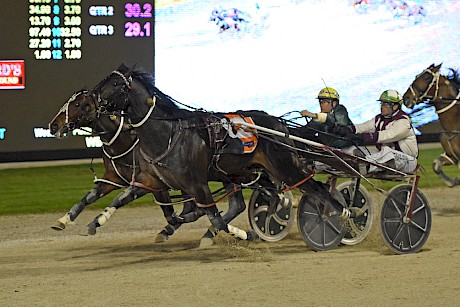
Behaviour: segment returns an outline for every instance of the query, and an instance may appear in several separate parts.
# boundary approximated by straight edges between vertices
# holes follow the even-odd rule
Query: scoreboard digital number
[[[101,144],[90,135],[79,135],[86,133],[78,132],[64,140],[56,140],[49,132],[47,125],[67,99],[74,93],[84,88],[91,88],[121,64],[140,67],[154,73],[154,0],[129,1],[125,0],[4,0],[0,6],[0,163],[12,160],[33,160],[47,152],[65,152],[90,149]]]
[[[29,20],[30,24],[29,31],[29,47],[34,53],[35,59],[40,60],[77,60],[82,58],[82,14],[87,16],[96,18],[101,17],[107,17],[116,18],[115,9],[114,5],[90,5],[87,12],[82,12],[81,0],[29,0]],[[152,33],[153,9],[153,3],[133,3],[129,2],[124,4],[124,37],[151,37]],[[94,36],[110,36],[115,35],[115,26],[112,24],[91,24],[88,29],[88,34]],[[135,18],[137,21],[130,21]]]
[[[144,18],[148,20],[153,19],[153,7],[150,3],[146,3],[142,5],[142,7],[140,3],[127,3],[125,6],[125,18]],[[125,35],[127,37],[144,37],[142,36],[151,37],[151,21],[141,22],[136,22],[138,21],[132,22],[129,21],[125,23],[125,30],[126,28]]]

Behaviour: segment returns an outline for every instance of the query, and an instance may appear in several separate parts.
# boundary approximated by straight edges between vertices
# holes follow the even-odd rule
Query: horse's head
[[[432,64],[421,73],[417,75],[415,79],[406,91],[403,96],[403,101],[405,106],[409,108],[413,108],[417,104],[431,98],[437,97],[439,89],[439,81],[440,75],[439,70],[442,64],[436,66]]]
[[[110,112],[115,111],[121,111],[126,109],[128,105],[128,95],[131,90],[132,82],[132,73],[130,69],[123,64],[118,67],[118,69],[113,71],[95,87],[94,92],[97,93],[98,102],[105,108]]]
[[[98,110],[95,97],[87,90],[81,90],[70,97],[67,101],[60,109],[49,125],[50,132],[57,138],[61,138],[67,136],[67,133],[77,128],[85,126],[91,126],[96,118]]]

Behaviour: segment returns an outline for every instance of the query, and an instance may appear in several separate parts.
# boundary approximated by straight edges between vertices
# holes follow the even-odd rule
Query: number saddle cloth
[[[252,118],[236,114],[225,114],[221,121],[222,127],[226,130],[226,134],[224,138],[224,145],[219,149],[218,153],[221,154],[227,153],[236,154],[252,153],[255,149],[258,143],[257,132],[254,128],[243,127],[240,123],[245,123],[254,124]]]

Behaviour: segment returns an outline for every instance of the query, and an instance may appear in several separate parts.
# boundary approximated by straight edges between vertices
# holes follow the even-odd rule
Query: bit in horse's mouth
[[[69,130],[68,129],[67,127],[63,127],[63,128],[57,131],[54,135],[55,138],[60,139],[66,138],[68,135]]]

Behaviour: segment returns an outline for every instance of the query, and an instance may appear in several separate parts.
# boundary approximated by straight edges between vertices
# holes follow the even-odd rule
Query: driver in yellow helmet
[[[333,134],[336,127],[344,127],[353,125],[353,124],[348,115],[347,109],[339,103],[340,101],[340,95],[334,88],[328,87],[324,87],[319,93],[317,98],[319,101],[321,111],[318,113],[313,113],[307,110],[303,110],[299,113],[304,117],[307,117],[312,119],[306,126],[307,129],[303,129],[310,139],[317,134],[318,139],[317,141],[321,143],[333,147],[340,148],[352,145],[342,138],[338,138],[330,134]]]

